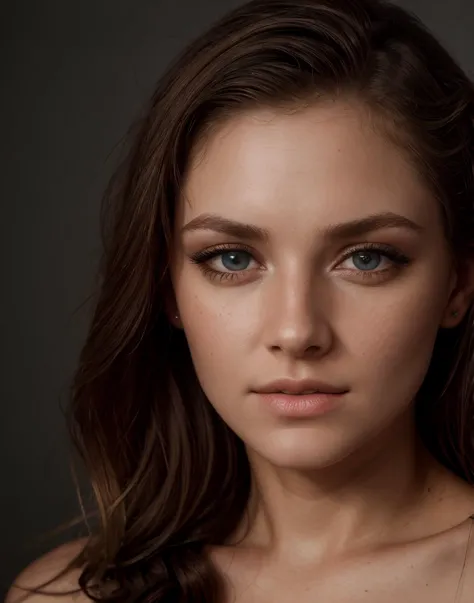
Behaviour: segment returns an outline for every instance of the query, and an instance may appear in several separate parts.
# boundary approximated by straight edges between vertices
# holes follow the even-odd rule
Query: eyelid
[[[392,263],[400,265],[406,265],[410,263],[410,258],[404,253],[392,245],[379,243],[365,243],[361,244],[355,245],[345,250],[343,257],[338,261],[338,265],[359,251],[375,251],[388,258]]]
[[[344,250],[342,258],[344,259],[359,251],[369,250],[370,251],[376,251],[390,255],[390,254],[405,257],[405,255],[397,248],[389,244],[381,243],[365,242],[367,243],[354,244]]]
[[[255,256],[255,250],[249,246],[241,243],[225,243],[208,247],[199,251],[195,253],[190,256],[191,261],[198,264],[203,262],[207,259],[211,259],[223,253],[235,250],[236,251],[244,251],[256,259]]]

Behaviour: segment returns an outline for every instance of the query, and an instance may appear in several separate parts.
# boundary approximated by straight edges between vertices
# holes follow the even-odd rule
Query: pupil
[[[354,264],[359,268],[363,270],[368,268],[373,269],[377,267],[380,261],[380,254],[376,252],[367,252],[363,251],[355,254],[354,260]],[[375,265],[371,265],[371,262],[375,262]],[[357,262],[361,263],[358,267]]]
[[[234,270],[244,269],[248,267],[249,261],[249,256],[246,252],[238,251],[225,252],[222,256],[222,263],[227,269]]]

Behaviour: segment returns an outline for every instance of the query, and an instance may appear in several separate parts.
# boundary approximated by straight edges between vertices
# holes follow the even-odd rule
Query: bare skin
[[[226,577],[226,601],[238,603],[283,603],[294,600],[310,603],[321,600],[330,603],[395,603],[403,600],[409,603],[466,603],[472,600],[474,590],[473,571],[474,548],[470,542],[470,561],[464,571],[464,581],[459,589],[460,577],[463,566],[471,519],[442,533],[403,543],[356,552],[318,563],[305,565],[300,562],[282,561],[269,561],[265,555],[254,549],[223,549],[212,553],[218,566]]]
[[[437,464],[418,442],[413,419],[413,400],[426,373],[438,328],[451,328],[461,320],[472,299],[473,265],[466,265],[462,274],[453,271],[438,206],[406,155],[375,129],[362,106],[350,101],[324,104],[289,113],[267,110],[235,117],[206,140],[195,156],[176,221],[173,279],[175,298],[171,319],[185,331],[201,385],[214,408],[245,443],[255,479],[250,525],[242,525],[234,540],[248,532],[240,544],[210,551],[229,581],[229,600],[260,603],[290,600],[337,602],[454,601],[474,506],[474,490]],[[298,379],[312,377],[350,389],[345,402],[332,413],[308,419],[288,419],[274,416],[253,391],[274,378]],[[410,219],[418,228],[391,225],[342,238],[334,236],[337,226],[388,212]],[[365,274],[348,250],[368,244],[392,245],[410,260],[401,267],[382,255],[374,258]],[[202,217],[212,215],[266,230],[264,239],[225,232]],[[215,255],[196,265],[202,250],[214,250]]]
[[[175,295],[169,302],[169,319],[185,331],[200,382],[212,406],[246,444],[254,478],[248,518],[226,545],[208,550],[227,583],[226,603],[315,603],[466,603],[474,598],[474,533],[467,549],[474,504],[474,489],[439,465],[418,441],[413,419],[413,400],[426,374],[438,328],[452,328],[461,321],[473,299],[474,266],[467,264],[460,273],[453,270],[437,204],[405,154],[374,129],[363,107],[350,101],[323,104],[290,114],[268,110],[234,117],[207,140],[194,158],[177,214],[172,277]],[[348,388],[344,402],[333,411],[317,417],[287,420],[270,412],[253,391],[274,378],[298,379],[311,377]],[[336,239],[334,226],[390,213],[411,221],[417,227],[385,226]],[[210,214],[265,229],[267,237],[260,239],[203,228],[202,217]],[[398,264],[383,253],[367,250],[371,275],[364,275],[353,250],[368,244],[390,246],[408,259]],[[28,585],[48,574],[41,560],[19,577]],[[61,549],[47,557],[46,567],[58,569],[72,551]],[[220,245],[228,247],[198,266],[195,255]],[[18,593],[12,589],[8,603],[17,602]],[[54,598],[37,597],[29,601],[44,603]],[[463,589],[457,591],[465,561]]]

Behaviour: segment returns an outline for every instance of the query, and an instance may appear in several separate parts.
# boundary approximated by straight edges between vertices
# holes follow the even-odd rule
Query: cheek
[[[241,372],[247,356],[246,351],[251,329],[245,310],[245,304],[240,305],[235,300],[225,303],[226,295],[218,295],[213,287],[200,285],[194,287],[189,280],[188,285],[180,287],[175,291],[181,319],[197,376],[205,393],[210,400],[219,402],[229,400],[229,395],[242,389],[242,377]]]
[[[375,399],[382,395],[385,399],[390,398],[394,404],[407,403],[413,399],[425,376],[431,359],[439,325],[439,310],[434,303],[429,302],[435,298],[419,293],[407,299],[406,295],[399,299],[395,296],[390,304],[380,304],[372,309],[369,321],[354,320],[352,330],[347,326],[346,333],[352,332],[352,336],[347,343],[350,347],[349,356],[355,359],[361,374],[365,374],[367,382],[376,390]],[[358,328],[353,327],[358,323]]]

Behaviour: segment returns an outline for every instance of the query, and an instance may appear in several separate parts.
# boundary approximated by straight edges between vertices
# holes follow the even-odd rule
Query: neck
[[[411,521],[415,522],[414,510],[419,509],[429,490],[430,477],[438,466],[419,441],[415,431],[413,415],[411,411],[384,433],[380,433],[369,445],[329,467],[306,470],[276,467],[252,451],[248,451],[253,474],[253,485],[248,508],[249,514],[243,543],[260,548],[276,556],[295,558],[305,551],[304,555],[311,557],[338,555],[345,551],[377,546],[389,540]]]

